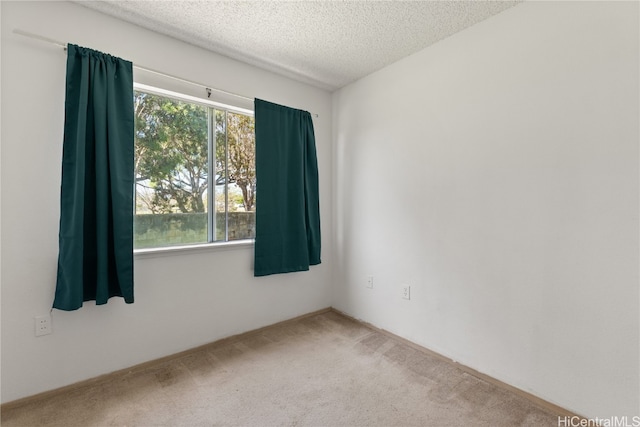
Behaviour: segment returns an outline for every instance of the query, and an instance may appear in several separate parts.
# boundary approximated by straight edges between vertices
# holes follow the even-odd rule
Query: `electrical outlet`
[[[40,336],[50,334],[52,333],[51,321],[51,317],[49,314],[47,315],[35,317],[35,336]]]
[[[405,285],[407,284],[403,285],[402,286],[402,298],[408,300],[410,300],[410,285]]]
[[[368,276],[367,279],[366,287],[369,288],[373,288],[374,277],[372,276]]]

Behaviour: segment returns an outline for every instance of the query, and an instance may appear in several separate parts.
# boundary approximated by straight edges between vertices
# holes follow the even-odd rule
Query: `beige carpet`
[[[2,427],[29,426],[386,426],[558,426],[558,415],[509,390],[481,380],[448,362],[334,312],[326,312],[204,347],[187,355],[149,367],[116,374],[95,383],[18,406],[8,405],[1,415]]]

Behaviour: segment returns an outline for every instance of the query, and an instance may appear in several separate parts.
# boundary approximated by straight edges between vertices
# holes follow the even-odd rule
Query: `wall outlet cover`
[[[410,285],[402,285],[402,298],[405,299],[410,300]]]
[[[47,335],[52,333],[51,322],[51,317],[48,313],[47,315],[35,317],[35,336],[40,336]]]

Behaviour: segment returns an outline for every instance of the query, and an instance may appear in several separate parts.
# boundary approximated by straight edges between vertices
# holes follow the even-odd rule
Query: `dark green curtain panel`
[[[254,276],[263,276],[273,274],[309,270],[309,266],[320,264],[321,256],[318,173],[314,131],[311,113],[255,99],[256,172],[257,186]]]
[[[70,311],[80,308],[84,301],[96,300],[96,304],[104,304],[113,296],[123,297],[126,303],[133,303],[133,223],[134,147],[133,80],[132,63],[97,51],[69,44],[67,54],[66,92],[62,174],[58,269],[54,308]]]

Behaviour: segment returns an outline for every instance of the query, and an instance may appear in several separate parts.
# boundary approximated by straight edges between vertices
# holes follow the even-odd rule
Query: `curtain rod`
[[[145,67],[139,66],[134,64],[133,67],[140,70],[156,74],[196,86],[205,87],[209,96],[211,95],[210,91],[214,91],[251,101],[254,99],[222,90],[208,87],[199,83],[161,72]],[[67,44],[50,38],[18,29],[12,30],[16,34],[49,43],[61,47],[66,51]]]
[[[145,67],[140,66],[133,64],[133,67],[138,69],[144,71],[156,74],[189,84],[201,87],[204,87],[207,92],[209,98],[212,90],[213,91],[254,102],[254,98],[251,98],[219,89],[209,87],[202,84],[165,73]],[[30,38],[46,42],[60,47],[66,50],[67,48],[67,44],[56,40],[33,33],[18,29],[14,29],[13,33]],[[319,118],[318,114],[312,114],[314,116]]]

